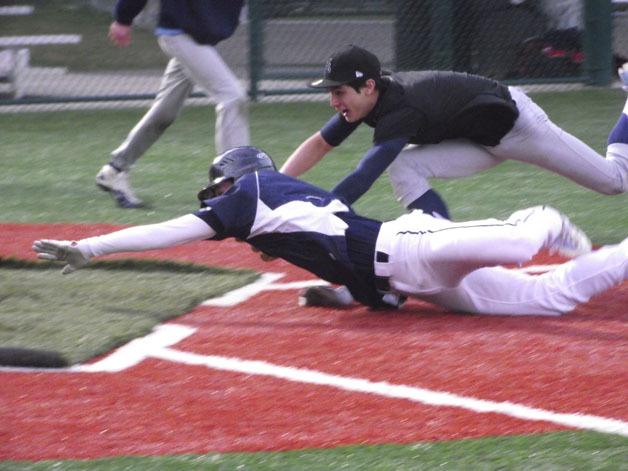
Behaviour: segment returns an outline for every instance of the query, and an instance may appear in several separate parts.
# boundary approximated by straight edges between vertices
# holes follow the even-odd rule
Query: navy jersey
[[[374,264],[375,246],[381,223],[355,214],[346,204],[330,193],[307,183],[274,171],[260,171],[243,176],[223,195],[204,201],[207,206],[194,213],[216,231],[214,241],[233,237],[247,242],[268,255],[279,257],[312,273],[329,282],[346,285],[356,300],[372,307],[386,306],[375,286]]]
[[[239,24],[239,17],[244,4],[244,0],[160,0],[160,9],[158,26],[162,28],[182,30],[200,44],[214,45],[232,35]],[[134,19],[146,5],[147,0],[118,0],[114,10],[114,18],[122,24],[130,25]]]

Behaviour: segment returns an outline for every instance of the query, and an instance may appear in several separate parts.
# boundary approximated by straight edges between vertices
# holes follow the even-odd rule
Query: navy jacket
[[[161,0],[158,27],[182,30],[200,44],[214,45],[232,35],[238,26],[240,14],[244,4],[244,0]],[[122,24],[131,25],[134,19],[146,5],[147,0],[118,0],[114,12],[115,20]]]

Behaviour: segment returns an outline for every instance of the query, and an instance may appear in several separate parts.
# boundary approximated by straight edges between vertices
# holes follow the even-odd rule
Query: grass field
[[[107,262],[96,262],[76,276],[59,277],[58,267],[47,264],[0,259],[0,296],[5,322],[0,330],[0,345],[6,347],[38,349],[58,352],[70,365],[84,362],[149,333],[155,325],[188,312],[202,302],[253,281],[257,278],[257,274],[238,271],[214,269],[202,266],[149,261]]]
[[[51,222],[55,221],[104,222],[125,224],[155,222],[191,211],[196,207],[195,193],[206,182],[208,165],[213,156],[213,111],[204,107],[187,108],[178,120],[139,162],[132,174],[133,183],[139,195],[151,205],[149,211],[119,211],[93,184],[94,176],[145,110],[102,110],[47,113],[0,114],[4,171],[0,175],[2,194],[0,220],[16,222]],[[507,162],[484,173],[469,178],[433,182],[450,206],[453,218],[460,220],[493,216],[504,217],[515,209],[540,204],[554,205],[569,215],[588,232],[596,244],[610,243],[622,240],[628,227],[627,196],[604,196],[585,189],[555,174],[516,162]],[[590,90],[583,92],[538,95],[537,100],[557,123],[603,153],[606,137],[621,110],[623,94],[614,90]],[[252,138],[254,143],[268,152],[281,164],[297,144],[318,129],[331,114],[325,103],[254,104],[251,111]],[[304,178],[329,189],[357,163],[360,156],[369,147],[370,137],[368,129],[359,129],[346,143],[326,157],[325,163],[310,171]],[[355,207],[365,215],[390,220],[403,212],[392,196],[387,178],[383,176]]]
[[[108,196],[95,188],[93,177],[145,110],[104,110],[39,113],[0,114],[1,157],[0,190],[0,221],[7,223],[82,223],[139,224],[156,222],[195,210],[197,190],[207,181],[207,166],[213,156],[213,110],[193,107],[187,110],[138,164],[131,176],[138,194],[150,204],[147,210],[119,210]],[[93,461],[0,462],[0,469],[23,470],[66,469],[256,469],[557,469],[623,469],[628,459],[628,440],[615,436],[584,432],[563,433],[409,445],[343,447],[330,450],[311,450],[277,453],[221,454],[197,456],[116,458]],[[508,162],[478,176],[452,181],[433,182],[450,206],[454,218],[459,220],[493,216],[502,217],[519,208],[542,203],[556,206],[587,231],[595,244],[617,243],[628,235],[628,196],[602,196],[581,188],[561,177],[523,164]],[[623,94],[614,90],[589,90],[556,94],[541,94],[535,97],[557,123],[603,153],[606,137],[623,105]],[[281,164],[298,143],[318,129],[330,114],[324,103],[256,104],[251,109],[252,142],[268,151]],[[328,189],[352,168],[369,145],[370,133],[361,128],[346,144],[329,155],[324,163],[304,177]],[[388,220],[402,213],[385,178],[381,178],[370,192],[355,205],[360,213]],[[3,308],[0,334],[8,335],[12,322]],[[39,278],[43,290],[63,290],[60,277],[53,284]],[[12,312],[11,318],[20,318],[20,312]]]
[[[627,440],[607,435],[585,432],[573,433],[569,432],[535,436],[503,437],[446,442],[424,443],[407,446],[396,445],[339,447],[331,450],[303,450],[280,453],[244,453],[197,455],[165,457],[137,457],[104,459],[91,461],[45,461],[37,463],[12,462],[0,463],[0,471],[45,471],[49,470],[80,471],[138,471],[156,469],[161,471],[196,470],[226,471],[231,470],[261,471],[296,470],[320,471],[345,469],[350,470],[404,471],[423,470],[446,470],[457,471],[480,470],[507,470],[534,471],[541,470],[564,471],[578,470],[617,471],[621,469],[628,452]]]
[[[66,67],[75,72],[83,71],[161,69],[166,65],[167,59],[158,46],[152,31],[136,27],[133,34],[134,47],[122,49],[114,47],[109,43],[107,36],[108,27],[113,18],[109,12],[102,12],[90,7],[87,2],[80,0],[35,0],[27,3],[35,7],[32,15],[0,17],[2,35],[45,34],[77,34],[83,37],[79,45],[66,45],[39,46],[31,50],[31,66]]]

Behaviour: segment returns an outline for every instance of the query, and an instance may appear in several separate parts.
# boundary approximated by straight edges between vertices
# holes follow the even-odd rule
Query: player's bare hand
[[[110,40],[114,44],[119,47],[125,47],[130,45],[132,35],[131,30],[131,26],[124,25],[120,23],[114,21],[110,26],[108,36]]]
[[[67,263],[63,269],[62,274],[69,274],[84,266],[89,262],[89,258],[81,252],[77,246],[76,242],[59,240],[38,240],[33,243],[32,249],[36,252],[39,259],[54,261],[62,261]]]

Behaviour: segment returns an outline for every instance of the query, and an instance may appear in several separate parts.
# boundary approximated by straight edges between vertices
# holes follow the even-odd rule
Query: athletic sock
[[[407,209],[419,209],[426,213],[435,216],[439,216],[446,219],[450,219],[449,212],[447,206],[439,194],[432,189],[430,189],[414,201],[408,205]]]

